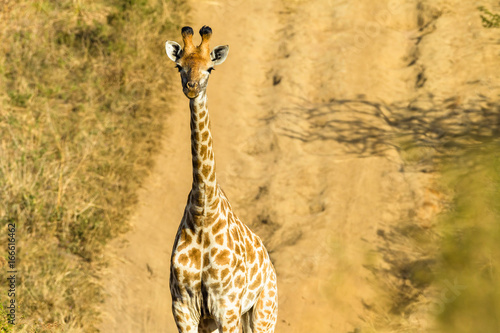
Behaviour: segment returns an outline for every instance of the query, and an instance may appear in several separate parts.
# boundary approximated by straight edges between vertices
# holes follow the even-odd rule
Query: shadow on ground
[[[294,107],[281,110],[267,120],[275,122],[279,134],[307,143],[333,141],[343,145],[345,152],[364,157],[376,155],[383,156],[388,149],[396,148],[398,151],[421,147],[430,148],[436,151],[431,160],[454,156],[465,149],[480,148],[500,136],[500,102],[492,101],[483,96],[464,104],[457,98],[450,98],[443,101],[437,101],[431,96],[408,103],[386,104],[367,100],[362,97],[356,99],[333,99],[324,103],[315,103],[305,100],[298,101]]]

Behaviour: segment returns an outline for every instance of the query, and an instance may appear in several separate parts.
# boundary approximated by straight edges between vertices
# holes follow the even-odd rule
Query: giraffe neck
[[[190,100],[191,122],[190,120],[191,132],[191,148],[192,154],[193,176],[192,190],[190,198],[191,204],[194,209],[194,213],[206,215],[212,211],[214,206],[218,202],[217,191],[217,187],[215,171],[215,162],[213,150],[213,142],[210,127],[210,123],[207,105],[207,99],[206,92],[202,92],[198,97]]]

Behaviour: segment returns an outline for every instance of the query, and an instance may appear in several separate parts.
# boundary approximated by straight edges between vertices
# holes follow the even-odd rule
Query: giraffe
[[[228,55],[229,46],[217,46],[210,52],[209,42],[212,32],[211,27],[205,26],[199,30],[202,40],[197,47],[193,42],[193,28],[184,26],[181,31],[184,47],[173,41],[166,41],[166,53],[175,64],[180,73],[183,92],[189,100],[190,111],[191,145],[193,176],[192,186],[181,222],[175,239],[171,258],[170,283],[173,316],[180,333],[210,332],[229,333],[239,332],[248,333],[273,333],[277,319],[277,280],[275,270],[261,239],[248,228],[234,213],[228,199],[216,180],[214,152],[208,111],[206,90],[209,76],[215,66],[223,63]]]

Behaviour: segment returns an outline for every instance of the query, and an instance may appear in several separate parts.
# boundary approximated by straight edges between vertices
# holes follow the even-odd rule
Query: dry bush
[[[165,69],[163,42],[177,28],[178,15],[184,10],[176,1],[158,0],[72,1],[22,0],[14,4],[3,2],[0,14],[0,154],[0,244],[6,244],[8,223],[15,223],[17,228],[17,331],[34,332],[75,331],[94,331],[98,318],[95,305],[103,300],[96,272],[103,265],[102,250],[106,241],[127,228],[125,221],[136,199],[136,191],[152,163],[151,157],[158,145],[164,119],[169,107],[167,91],[171,79]],[[3,292],[0,296],[1,304],[6,305],[7,295]]]

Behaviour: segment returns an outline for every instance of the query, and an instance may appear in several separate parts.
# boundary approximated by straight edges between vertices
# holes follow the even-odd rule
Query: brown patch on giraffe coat
[[[228,265],[230,262],[230,252],[227,250],[223,250],[215,256],[215,261],[218,265],[222,266],[223,265]]]
[[[175,315],[175,320],[177,324],[181,324],[185,322],[184,318],[185,317],[178,314]]]
[[[261,250],[258,252],[259,260],[260,263],[264,263],[264,252]]]
[[[211,174],[209,180],[210,182],[214,182],[215,180],[215,172],[211,172],[213,173]]]
[[[245,243],[246,247],[246,252],[248,260],[248,262],[249,262],[253,263],[256,259],[256,256],[255,251],[250,242],[246,241]]]
[[[201,132],[203,130],[205,126],[205,122],[200,122],[202,121],[198,122],[198,127]]]
[[[226,292],[232,288],[232,281],[234,281],[230,278],[228,279],[226,280],[228,281],[224,281],[222,285],[224,293],[225,292]]]
[[[231,235],[233,236],[233,240],[237,243],[241,243],[242,239],[240,236],[240,233],[239,233],[237,228],[233,228],[231,231]],[[230,218],[229,216],[228,219]]]
[[[199,119],[203,119],[204,118],[206,114],[206,110],[204,110],[200,112],[199,115]]]
[[[220,283],[219,282],[215,282],[207,286],[212,290],[213,290],[213,291],[218,293],[220,291],[221,287]]]
[[[217,269],[213,267],[209,267],[206,271],[207,271],[209,277],[215,280],[218,280],[218,269]]]
[[[233,315],[227,318],[228,324],[230,324],[236,321],[237,321],[238,317],[236,314]]]
[[[188,256],[190,260],[191,264],[195,265],[194,266],[194,268],[199,269],[201,266],[201,253],[199,249],[195,248],[193,248],[188,252]]]
[[[206,193],[207,197],[210,199],[214,197],[215,193],[215,188],[211,187],[209,187],[207,192]]]
[[[256,263],[255,265],[253,265],[250,271],[250,276],[252,276],[252,277],[256,275],[258,271],[259,267]]]
[[[233,267],[237,268],[235,270],[235,272],[241,271],[244,272],[244,268],[243,261],[239,258],[235,260],[237,261],[236,262]]]
[[[204,234],[203,243],[203,248],[205,249],[209,247],[211,243],[211,242],[210,238],[208,234]]]
[[[253,282],[249,287],[249,289],[253,289],[252,290],[256,289],[260,286],[262,279],[262,278],[261,274],[257,274],[256,278]]]
[[[199,246],[200,244],[201,246],[203,237],[202,233],[198,233],[196,236],[196,242]]]
[[[178,252],[179,252],[191,245],[192,240],[192,236],[188,234],[186,230],[184,228],[181,232],[178,245],[176,249],[177,251]]]
[[[215,237],[215,242],[220,245],[222,245],[220,246],[224,245],[224,234],[220,234]]]
[[[242,243],[236,243],[235,248],[235,253],[239,255],[243,254],[244,250],[244,247],[240,244]]]
[[[218,251],[218,249],[216,248],[212,248],[210,253],[211,257],[215,257],[215,256]]]
[[[209,137],[209,133],[208,130],[205,130],[205,131],[201,133],[201,135],[202,141],[206,141]]]
[[[253,234],[253,239],[254,247],[257,248],[261,248],[261,243],[258,237],[254,235]]]
[[[188,255],[185,254],[181,254],[181,256],[180,254],[177,260],[178,263],[183,266],[187,266],[188,262],[189,262],[189,258]]]
[[[234,279],[234,286],[237,288],[243,288],[245,282],[245,278],[244,275],[240,274]]]
[[[219,199],[217,197],[212,203],[210,207],[212,210],[216,210],[218,207],[219,203]],[[215,176],[215,173],[214,174]]]
[[[222,281],[226,279],[225,278],[229,275],[230,271],[229,268],[226,268],[222,270],[221,273],[221,279]]]
[[[248,292],[246,296],[247,300],[252,300],[255,296],[253,292]]]
[[[234,251],[235,247],[234,246],[234,242],[232,237],[228,237],[228,242],[227,247],[232,251]],[[237,254],[239,254],[238,252]]]
[[[207,179],[208,178],[210,173],[212,169],[213,168],[209,165],[205,165],[207,164],[203,165],[202,172],[203,176]]]
[[[183,276],[182,283],[186,285],[190,284],[190,282],[194,280],[200,276],[196,273],[191,273],[187,271],[183,271]]]
[[[208,157],[207,156],[207,153],[208,147],[205,145],[201,145],[200,151],[200,155],[204,158]]]
[[[273,289],[274,287],[274,285],[272,281],[270,281],[272,280],[268,281],[267,286],[268,289]]]
[[[226,226],[227,222],[223,219],[218,219],[216,223],[214,224],[212,228],[212,232],[213,234],[217,234]]]

